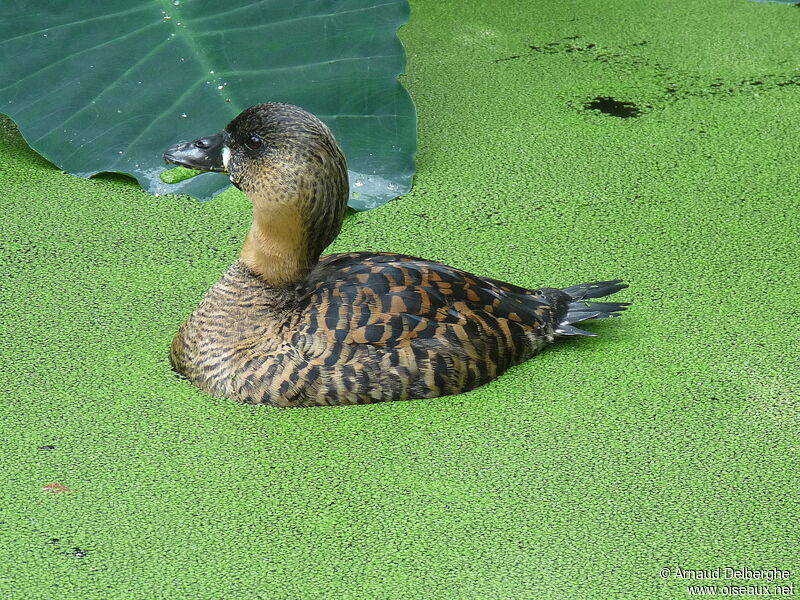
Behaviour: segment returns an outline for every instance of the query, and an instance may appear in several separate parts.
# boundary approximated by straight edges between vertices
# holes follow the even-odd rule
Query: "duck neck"
[[[254,215],[253,222],[247,234],[239,259],[269,285],[278,288],[291,287],[303,281],[319,256],[311,256],[309,249],[309,236],[308,225],[296,204],[280,202],[254,203]]]

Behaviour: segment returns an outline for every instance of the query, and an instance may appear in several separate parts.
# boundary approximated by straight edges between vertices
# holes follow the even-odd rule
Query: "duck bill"
[[[223,131],[214,135],[187,142],[176,144],[167,149],[164,155],[165,161],[181,166],[202,171],[226,172],[223,160],[223,151],[225,147]]]

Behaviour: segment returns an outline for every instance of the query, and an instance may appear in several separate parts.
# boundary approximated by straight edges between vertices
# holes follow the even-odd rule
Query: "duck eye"
[[[251,150],[258,150],[262,146],[263,140],[258,136],[254,135],[249,137],[245,144],[246,147]]]

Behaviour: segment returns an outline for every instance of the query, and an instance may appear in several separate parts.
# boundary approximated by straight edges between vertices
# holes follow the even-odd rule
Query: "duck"
[[[341,230],[349,197],[348,171],[345,157],[329,127],[311,113],[291,104],[268,102],[245,109],[219,133],[171,146],[164,154],[166,162],[202,171],[224,172],[252,203],[253,219],[237,261],[221,276],[175,334],[169,354],[173,370],[210,394],[246,403],[288,407],[337,406],[455,395],[478,388],[563,336],[596,335],[574,325],[585,320],[619,316],[630,303],[595,301],[628,287],[620,280],[600,281],[561,288],[530,289],[412,256],[387,252],[351,252],[322,255]]]

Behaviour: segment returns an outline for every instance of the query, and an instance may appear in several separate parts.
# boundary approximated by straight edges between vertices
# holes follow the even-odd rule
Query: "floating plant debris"
[[[53,493],[64,493],[72,491],[69,487],[61,483],[54,482],[56,483],[50,483],[42,486],[42,491]]]

